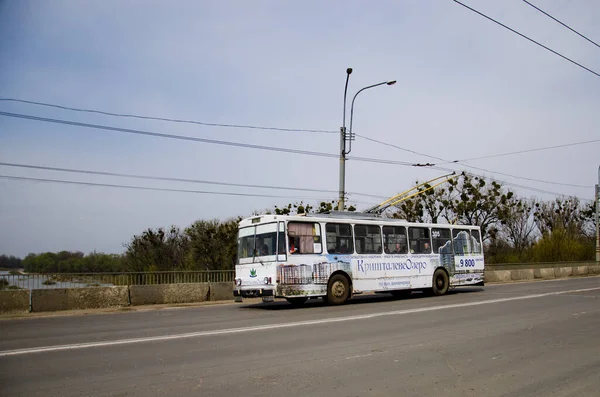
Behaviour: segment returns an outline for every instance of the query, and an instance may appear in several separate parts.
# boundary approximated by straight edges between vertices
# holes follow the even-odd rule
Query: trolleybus
[[[389,293],[395,296],[406,296],[415,290],[428,291],[435,295],[444,295],[451,288],[462,286],[484,285],[484,259],[480,227],[475,226],[429,223],[415,223],[399,219],[383,218],[370,213],[361,213],[331,211],[327,213],[295,215],[260,215],[240,220],[238,235],[238,262],[236,266],[233,293],[235,301],[240,302],[249,297],[262,297],[264,302],[282,298],[293,304],[301,304],[310,298],[321,298],[331,305],[342,304],[357,294],[366,292]]]

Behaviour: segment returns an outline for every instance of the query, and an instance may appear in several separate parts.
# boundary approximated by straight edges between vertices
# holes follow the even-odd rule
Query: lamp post
[[[346,140],[346,129],[345,125],[346,119],[346,97],[349,77],[352,72],[352,68],[347,68],[347,75],[344,92],[343,122],[343,125],[340,130],[340,157],[339,180],[339,197],[338,210],[342,211],[343,209],[344,198],[345,180],[345,158],[346,154],[345,150]]]
[[[348,67],[347,72],[346,87],[344,93],[344,114],[343,127],[341,128],[340,145],[340,168],[339,191],[339,195],[338,210],[343,212],[345,199],[345,163],[346,155],[351,152],[351,143],[354,138],[352,131],[353,109],[356,97],[364,90],[383,85],[394,85],[397,80],[387,81],[365,87],[361,89],[354,95],[351,106],[350,125],[349,134],[346,134],[345,122],[346,102],[346,92],[349,74],[353,71]],[[349,151],[346,151],[346,142],[348,142]]]

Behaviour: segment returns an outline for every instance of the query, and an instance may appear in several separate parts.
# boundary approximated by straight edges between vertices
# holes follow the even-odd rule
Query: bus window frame
[[[381,255],[383,252],[383,241],[382,226],[379,224],[373,224],[359,223],[353,225],[354,233],[354,250],[357,255]],[[372,227],[376,227],[379,231],[378,236],[379,234],[379,251],[369,252],[359,252],[357,248],[358,246],[356,242],[357,236],[356,227],[365,227],[365,236],[364,234],[365,240],[369,235],[373,236],[376,234],[369,234],[368,228]],[[374,246],[375,248],[375,243]]]
[[[286,253],[293,256],[300,255],[320,255],[324,253],[323,246],[323,237],[322,228],[320,223],[316,221],[300,220],[294,220],[292,221],[288,221],[285,226],[286,244]],[[300,252],[300,242],[298,239],[298,251],[291,253],[290,250],[290,238],[299,239],[301,236],[291,235],[289,233],[289,228],[290,224],[310,224],[313,228],[318,227],[317,234],[314,234],[311,236],[313,240],[313,252],[308,253],[306,252]],[[321,252],[314,252],[314,244],[320,244]],[[319,237],[319,241],[315,243],[315,237]],[[308,237],[308,235],[301,235],[305,237]]]
[[[449,235],[448,241],[450,242],[450,250],[449,254],[453,254],[454,252],[454,248],[452,235],[452,228],[444,227],[446,228],[438,227],[431,227],[430,234],[431,245],[431,249],[433,254],[440,254],[439,250],[443,245],[438,246],[436,251],[435,247],[433,235],[434,231],[447,231]],[[435,238],[435,240],[439,240],[439,238]]]
[[[351,255],[355,253],[354,231],[351,223],[335,222],[325,222],[325,249],[328,254],[337,255]],[[335,243],[337,248],[337,243],[338,239],[343,238],[349,240],[352,246],[347,248],[349,252],[340,252],[336,249],[335,251],[330,252],[328,246],[329,244],[327,227],[330,225],[340,225],[349,227],[350,236],[338,234],[336,229],[335,236],[336,238]]]
[[[382,225],[382,235],[384,239],[384,246],[387,247],[389,243],[387,240],[389,239],[389,236],[394,236],[396,241],[394,244],[398,243],[395,236],[404,236],[405,241],[403,242],[405,243],[403,252],[397,253],[390,251],[388,252],[384,249],[385,254],[390,255],[404,255],[408,254],[409,250],[408,233],[407,226],[403,225]],[[403,230],[404,234],[396,234],[396,228],[399,228]],[[392,228],[392,233],[385,233],[384,230],[386,228]]]
[[[423,226],[411,225],[407,227],[408,231],[408,240],[409,252],[414,255],[427,255],[432,254],[431,228],[430,226]],[[421,244],[428,242],[429,244],[429,252],[414,252],[412,245],[412,240],[411,229],[417,229],[426,230],[428,236],[427,241],[422,237],[417,238],[415,242],[416,242],[417,247],[421,247]]]

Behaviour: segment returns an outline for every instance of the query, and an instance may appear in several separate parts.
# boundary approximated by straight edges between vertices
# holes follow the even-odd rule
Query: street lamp
[[[345,178],[345,161],[346,129],[345,125],[346,119],[346,98],[349,76],[353,72],[352,68],[347,68],[347,75],[344,92],[343,122],[343,125],[340,130],[340,157],[339,180],[339,193],[340,201],[338,204],[338,210],[343,211],[343,206]]]
[[[339,195],[338,210],[343,212],[345,199],[345,163],[346,155],[351,152],[351,143],[355,136],[352,133],[352,126],[354,102],[357,96],[364,90],[383,85],[394,85],[397,80],[387,81],[365,87],[359,90],[353,97],[351,108],[350,125],[349,134],[346,134],[345,121],[346,97],[346,92],[349,74],[353,71],[348,67],[347,72],[346,87],[344,93],[344,114],[343,127],[341,128],[340,145],[340,168],[339,191]],[[346,142],[348,142],[349,151],[346,151]]]
[[[348,154],[351,152],[351,141],[355,138],[352,134],[352,128],[353,114],[354,102],[359,93],[367,89],[375,87],[386,84],[387,85],[394,85],[396,82],[396,80],[391,80],[393,81],[389,81],[383,82],[369,86],[363,88],[357,92],[353,98],[351,107],[350,124],[349,130],[350,138],[349,143],[350,141],[350,149],[345,153]]]

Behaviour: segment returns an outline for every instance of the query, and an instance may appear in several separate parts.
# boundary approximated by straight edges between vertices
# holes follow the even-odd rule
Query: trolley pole
[[[595,186],[595,194],[596,216],[596,261],[600,264],[600,165],[598,168],[598,182]]]

